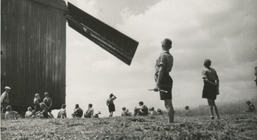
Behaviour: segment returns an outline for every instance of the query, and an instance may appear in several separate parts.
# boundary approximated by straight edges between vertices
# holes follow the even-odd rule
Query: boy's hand
[[[156,84],[155,88],[153,90],[156,92],[160,91],[159,90],[159,86]]]
[[[216,95],[219,95],[219,88],[217,88],[217,92]]]
[[[160,91],[159,90],[159,88],[154,88],[153,90],[156,92]]]

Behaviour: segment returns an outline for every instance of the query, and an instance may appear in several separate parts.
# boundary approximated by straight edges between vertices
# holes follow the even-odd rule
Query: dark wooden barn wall
[[[2,18],[1,23],[1,80],[1,94],[4,90],[4,86],[9,85],[12,89],[9,95],[11,105],[18,107],[27,107],[33,104],[33,100],[35,93],[39,93],[42,99],[44,92],[48,92],[53,101],[53,108],[60,108],[61,104],[65,103],[66,63],[66,17],[67,11],[62,10],[49,6],[30,0],[2,0],[1,9],[1,14]]]

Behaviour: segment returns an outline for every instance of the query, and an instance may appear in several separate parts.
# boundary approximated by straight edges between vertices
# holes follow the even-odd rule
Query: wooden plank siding
[[[11,92],[9,95],[11,105],[15,108],[20,109],[24,109],[33,104],[33,100],[35,93],[39,93],[42,99],[44,92],[48,92],[53,101],[53,108],[56,109],[61,107],[61,105],[65,103],[66,71],[66,17],[67,11],[30,0],[2,0],[1,7],[1,54],[1,94],[4,90],[4,87],[8,85],[12,88]],[[63,0],[59,0],[63,2]]]

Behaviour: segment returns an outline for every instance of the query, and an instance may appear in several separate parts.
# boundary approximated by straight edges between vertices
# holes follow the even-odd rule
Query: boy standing
[[[202,72],[202,76],[204,83],[203,91],[202,94],[202,98],[206,98],[210,107],[211,120],[212,119],[214,119],[213,107],[215,110],[215,112],[217,116],[217,119],[221,119],[220,118],[219,114],[218,109],[215,103],[216,97],[219,93],[219,79],[217,73],[214,69],[210,67],[211,65],[211,60],[207,59],[204,61],[204,65],[205,67]]]
[[[167,93],[165,92],[160,91],[160,99],[163,100],[164,100],[164,104],[167,110],[168,118],[169,116],[168,123],[173,123],[174,121],[174,111],[172,103],[172,89],[173,81],[169,74],[169,72],[171,72],[173,65],[174,62],[173,57],[170,53],[169,51],[172,47],[172,42],[170,39],[166,38],[161,42],[162,44],[162,49],[163,53],[160,54],[159,58],[158,58],[155,66],[156,70],[155,76],[156,86],[154,90],[157,91],[162,90],[167,91]]]

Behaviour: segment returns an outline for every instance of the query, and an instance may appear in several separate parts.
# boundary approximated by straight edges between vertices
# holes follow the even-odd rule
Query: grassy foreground
[[[209,139],[213,140],[217,139],[222,140],[222,139],[227,140],[231,139],[236,140],[246,140],[257,139],[257,112],[253,113],[232,115],[221,115],[222,119],[220,120],[210,120],[209,116],[201,115],[189,117],[181,116],[182,117],[176,116],[176,123],[172,124],[167,124],[167,117],[162,115],[153,117],[148,116],[146,117],[123,117],[84,119],[86,118],[78,119],[29,119],[7,120],[1,120],[1,139],[4,140],[14,139],[23,140],[46,139],[56,140],[63,139],[81,140],[102,139],[110,140],[115,139],[124,140],[133,139],[159,140],[163,139],[188,140],[201,140]]]

